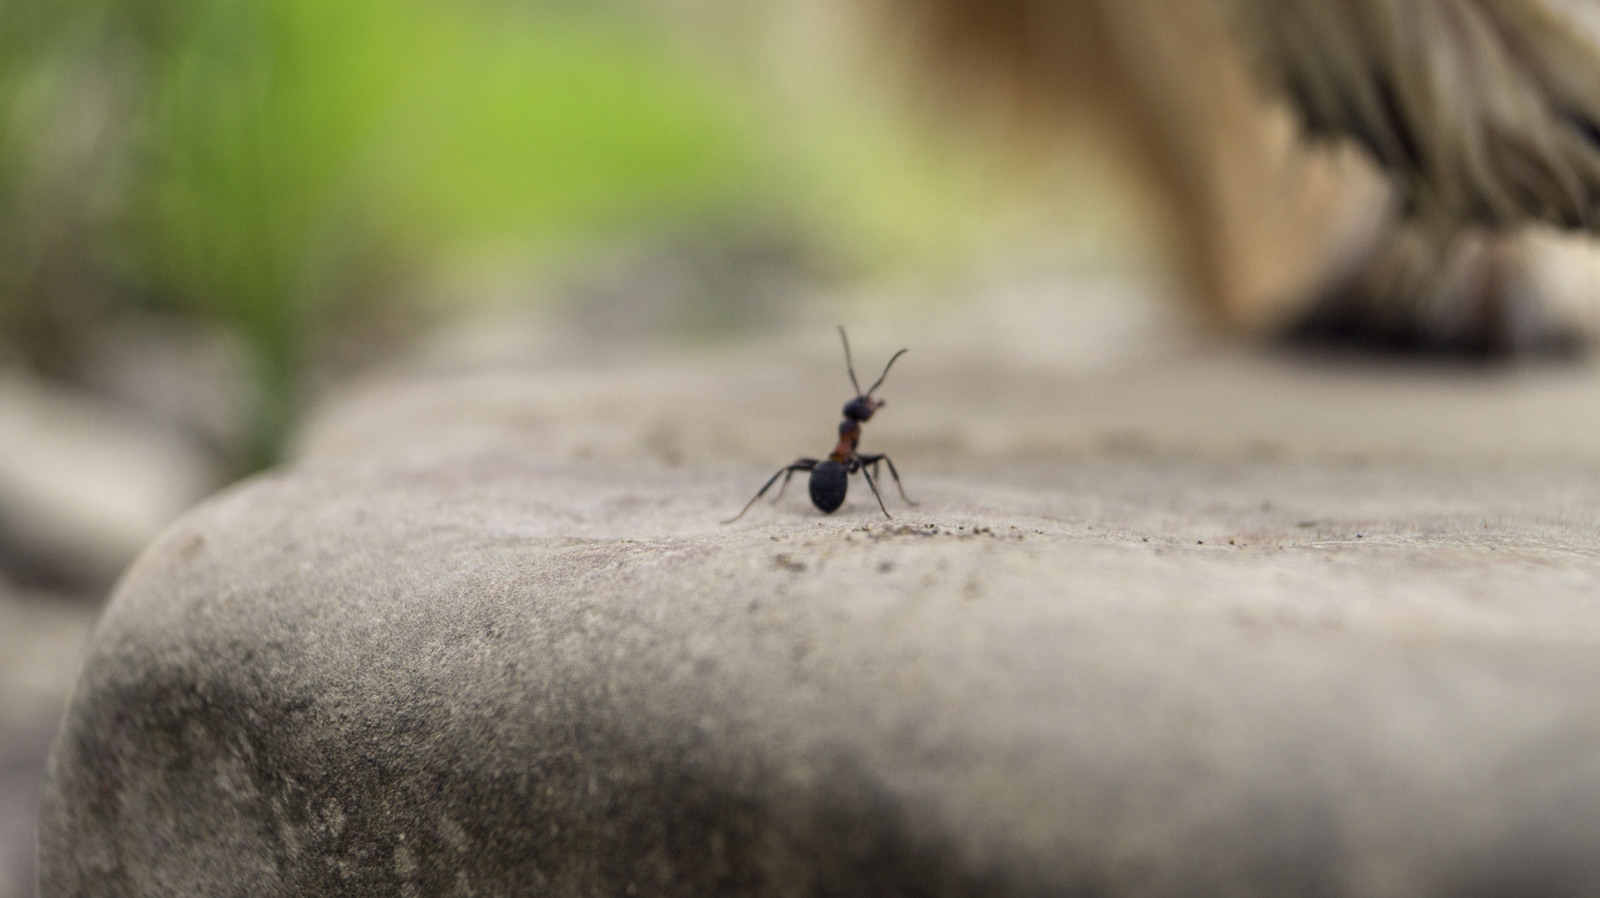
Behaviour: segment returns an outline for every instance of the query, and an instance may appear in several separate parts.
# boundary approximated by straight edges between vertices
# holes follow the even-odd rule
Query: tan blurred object
[[[1239,11],[1240,30],[1260,62],[1263,81],[1291,98],[1310,134],[1351,137],[1363,144],[1391,175],[1414,215],[1447,230],[1468,221],[1501,228],[1532,219],[1568,227],[1596,227],[1600,180],[1600,45],[1595,39],[1596,4],[1562,0],[1231,0]]]
[[[991,101],[1016,102],[1025,119],[1100,133],[1145,192],[1194,295],[1227,322],[1257,331],[1318,322],[1361,339],[1491,351],[1548,348],[1591,316],[1556,290],[1572,289],[1572,276],[1546,277],[1529,268],[1559,255],[1567,272],[1587,267],[1570,260],[1594,250],[1556,239],[1548,226],[1527,232],[1528,223],[1593,228],[1600,185],[1600,56],[1591,37],[1600,18],[1594,4],[1565,0],[934,0],[909,6],[927,18],[939,56]]]

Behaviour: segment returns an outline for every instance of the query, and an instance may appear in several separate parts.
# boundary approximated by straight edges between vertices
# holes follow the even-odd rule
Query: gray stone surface
[[[1600,382],[1586,369],[1512,371],[1497,376],[1340,370],[1194,350],[1132,372],[1018,369],[919,350],[898,366],[863,448],[893,452],[918,507],[884,521],[857,481],[842,512],[824,519],[797,492],[721,526],[775,466],[828,445],[844,380],[827,344],[797,364],[778,353],[371,384],[330,405],[295,467],[227,491],[171,527],[128,573],[101,622],[53,758],[41,837],[44,898],[83,895],[1600,895]],[[888,353],[868,335],[856,347],[864,368]]]

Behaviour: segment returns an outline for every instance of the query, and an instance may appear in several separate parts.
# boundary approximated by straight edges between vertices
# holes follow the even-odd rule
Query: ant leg
[[[895,484],[902,498],[908,505],[915,506],[920,504],[910,499],[905,493],[896,469],[891,459],[885,454],[877,454],[879,455],[861,456],[864,463],[872,465],[874,470],[877,471],[877,464],[881,461],[887,464]]]
[[[907,504],[913,506],[918,506],[919,503],[910,499],[905,493],[896,469],[891,459],[887,455],[883,455],[883,461],[887,464],[898,491]]]
[[[819,463],[817,459],[801,458],[786,469],[779,492],[772,501],[775,505],[782,497],[793,474],[797,470],[811,470]]]
[[[892,515],[888,513],[871,473],[865,465],[860,465],[859,469],[865,478],[886,517],[892,519]]]
[[[791,474],[797,470],[812,470],[818,463],[812,459],[803,458],[790,465],[778,470],[743,508],[738,514],[731,518],[722,522],[724,524],[731,523],[737,520],[763,495],[767,492],[780,476]]]

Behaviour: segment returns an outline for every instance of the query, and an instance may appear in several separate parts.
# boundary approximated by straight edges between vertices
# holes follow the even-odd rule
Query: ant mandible
[[[774,503],[781,497],[795,471],[810,471],[809,490],[814,506],[829,515],[841,506],[847,492],[848,476],[859,471],[865,478],[886,517],[892,517],[887,511],[874,479],[880,462],[887,464],[902,499],[912,506],[918,504],[907,497],[893,463],[886,454],[863,455],[857,452],[862,426],[886,402],[871,395],[882,383],[894,362],[908,350],[903,348],[892,356],[878,380],[866,391],[861,390],[853,368],[848,340],[843,327],[839,325],[849,376],[858,394],[844,406],[837,445],[826,459],[801,458],[775,473],[738,514],[723,523],[736,521],[782,477],[783,483]]]

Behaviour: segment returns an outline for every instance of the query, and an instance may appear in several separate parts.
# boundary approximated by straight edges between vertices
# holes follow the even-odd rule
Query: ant
[[[918,504],[906,496],[893,463],[886,454],[863,455],[857,452],[862,423],[868,421],[878,409],[886,404],[884,400],[872,398],[872,394],[882,383],[895,361],[908,350],[903,348],[892,356],[878,380],[866,391],[861,390],[854,371],[848,340],[843,327],[839,325],[849,376],[858,394],[844,406],[837,444],[826,460],[802,458],[775,473],[738,514],[723,523],[736,521],[782,477],[783,483],[774,503],[781,497],[795,471],[810,471],[809,490],[813,504],[825,514],[830,514],[842,506],[847,490],[848,474],[862,473],[886,517],[890,517],[874,480],[880,462],[886,463],[903,500],[913,506]]]

